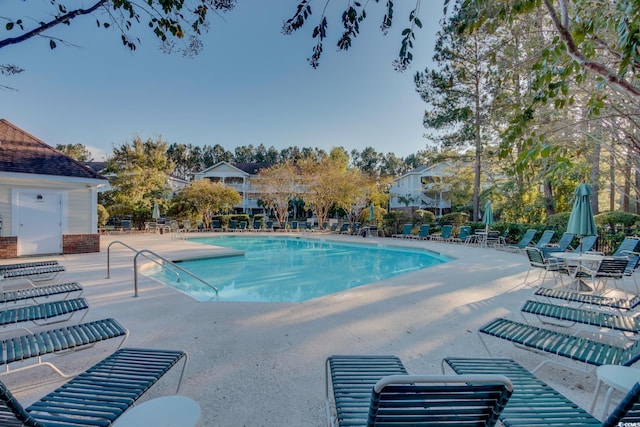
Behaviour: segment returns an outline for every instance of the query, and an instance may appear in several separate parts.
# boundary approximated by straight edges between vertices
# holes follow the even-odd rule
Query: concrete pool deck
[[[181,259],[219,254],[226,250],[157,234],[102,235],[100,253],[42,257],[37,259],[56,259],[67,268],[61,282],[79,281],[91,308],[86,320],[114,317],[131,332],[125,346],[178,349],[189,353],[189,361],[180,393],[197,401],[202,409],[201,426],[320,426],[326,425],[324,367],[325,358],[332,354],[393,354],[399,356],[411,374],[440,374],[440,361],[447,356],[488,356],[476,333],[479,327],[498,316],[521,320],[519,308],[534,292],[521,284],[530,266],[525,255],[463,245],[389,238],[369,238],[297,232],[296,236],[425,248],[457,258],[449,263],[300,303],[199,302],[144,275],[138,275],[139,297],[133,298],[133,264],[134,252],[117,243],[111,246],[110,275],[107,279],[107,248],[112,241],[121,241],[137,250],[149,249],[169,259]],[[537,375],[584,408],[588,410],[595,384],[595,368],[586,374],[548,364]],[[1,379],[25,407],[64,382],[45,366],[5,376]],[[116,344],[107,341],[87,350],[51,358],[64,372],[78,372],[86,369],[112,352]],[[528,368],[533,369],[545,357],[517,348],[502,340],[486,337],[494,356],[512,358]],[[175,392],[178,369],[143,396],[143,401]],[[2,264],[33,260],[2,260]],[[598,405],[594,414],[599,416],[602,408]],[[202,236],[206,234],[194,233],[186,236]]]

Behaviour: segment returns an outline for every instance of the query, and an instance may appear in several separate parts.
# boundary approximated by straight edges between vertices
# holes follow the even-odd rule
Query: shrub
[[[609,225],[613,230],[617,224],[621,224],[626,227],[630,227],[640,220],[640,215],[625,212],[615,211],[610,212],[606,212],[595,216],[596,223],[598,226],[602,226]]]
[[[466,223],[468,220],[468,213],[464,212],[454,212],[452,213],[446,214],[441,217],[438,222],[441,224],[447,224],[460,225]]]
[[[412,218],[408,215],[402,211],[390,211],[383,216],[383,223],[385,235],[399,234],[403,224],[408,223],[412,223]]]
[[[418,210],[417,209],[416,214],[419,218],[421,223],[424,224],[430,224],[435,222],[436,218],[434,213],[430,211],[426,210]]]
[[[106,224],[110,216],[107,210],[103,205],[99,204],[97,206],[98,226],[104,227]]]
[[[570,212],[563,212],[555,214],[548,216],[545,221],[544,224],[549,227],[552,227],[557,230],[566,230],[570,216]]]

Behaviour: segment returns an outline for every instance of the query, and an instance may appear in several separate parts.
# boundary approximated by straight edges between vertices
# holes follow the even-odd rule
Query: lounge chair
[[[78,282],[71,282],[67,283],[53,285],[33,287],[11,290],[0,292],[0,303],[15,303],[30,300],[36,302],[42,298],[44,299],[59,295],[64,297],[64,299],[77,292],[76,296],[80,296],[84,290]]]
[[[187,361],[187,354],[180,351],[148,349],[122,348],[25,409],[21,406],[4,384],[0,382],[0,424],[7,427],[16,426],[50,427],[71,426],[109,426],[130,407],[174,366],[181,361],[184,361],[177,388],[179,390]]]
[[[428,240],[429,238],[429,234],[430,226],[427,224],[422,224],[419,229],[419,231],[417,235],[410,234],[406,237],[413,239],[422,240]]]
[[[124,232],[131,232],[132,230],[132,225],[130,220],[122,220],[120,224],[121,230]]]
[[[539,249],[541,249],[549,245],[552,239],[554,234],[554,230],[545,230],[538,241],[533,245],[535,247]]]
[[[55,282],[66,270],[64,266],[56,264],[54,265],[49,265],[25,268],[8,269],[0,272],[0,282],[7,281],[26,281],[35,286],[42,282]]]
[[[247,230],[248,221],[240,221],[238,225],[238,229],[239,231],[243,231]]]
[[[210,224],[211,230],[214,231],[221,231],[222,229],[221,225],[219,220],[212,220]],[[201,232],[206,231],[206,226],[203,220],[197,220],[196,222],[196,226],[197,230]]]
[[[360,232],[361,223],[359,222],[355,222],[352,227],[352,229],[350,234],[353,235],[358,235]]]
[[[640,242],[640,238],[636,237],[627,236],[616,250],[611,256],[627,256],[629,252],[636,252],[637,247]]]
[[[266,221],[265,226],[265,230],[270,232],[274,231],[274,222],[272,221]]]
[[[62,322],[69,320],[74,314],[84,312],[82,317],[77,321],[82,321],[89,309],[89,305],[85,298],[76,298],[74,299],[48,302],[34,305],[26,305],[0,310],[0,327],[4,327],[21,323],[30,322],[39,326]]]
[[[338,224],[339,223],[335,222],[333,223],[332,223],[329,229],[329,232],[332,233],[336,233],[338,229]]]
[[[411,232],[413,228],[413,224],[408,223],[403,225],[402,232],[399,234],[394,234],[390,237],[395,238],[409,238],[410,235],[411,237]]]
[[[564,274],[568,275],[569,273],[563,261],[555,258],[544,258],[540,249],[533,247],[526,247],[525,250],[529,260],[530,267],[522,284],[529,286],[533,286],[534,283],[541,279],[541,284],[545,281],[548,273],[552,274],[554,278],[554,282],[557,282],[558,278],[562,283],[562,275]],[[533,282],[527,282],[529,276],[532,271],[538,271],[538,278]]]
[[[291,226],[291,230],[296,232],[299,231],[299,225],[298,221],[292,221]]]
[[[337,230],[338,234],[349,234],[350,230],[349,232],[350,227],[349,223],[343,223],[338,231]]]
[[[541,287],[536,289],[534,294],[541,297],[564,300],[564,301],[577,303],[581,305],[588,305],[597,307],[601,307],[619,310],[630,310],[636,308],[640,303],[640,295],[637,295],[630,299],[616,298],[593,294],[587,294],[575,291],[571,291],[559,289],[553,289]]]
[[[536,426],[555,427],[578,426],[603,426],[610,427],[628,425],[624,422],[637,422],[640,413],[639,409],[640,399],[640,385],[635,386],[605,421],[601,422],[579,406],[538,378],[532,373],[511,359],[499,358],[466,358],[448,357],[443,360],[443,372],[446,363],[455,372],[462,375],[489,374],[504,375],[510,379],[513,384],[514,391],[502,412],[498,416],[505,427],[531,427]]]
[[[433,234],[430,236],[430,240],[441,241],[448,241],[451,239],[451,235],[453,227],[452,225],[443,225],[439,234]]]
[[[182,223],[182,231],[185,232],[192,232],[197,231],[197,228],[193,227],[192,226],[190,220],[183,220]]]
[[[261,231],[262,229],[262,221],[260,220],[255,220],[253,226],[253,230],[251,231]]]
[[[468,238],[471,234],[471,230],[472,230],[470,226],[461,226],[457,237],[453,237],[450,239],[452,242],[461,243],[466,243]]]
[[[545,247],[540,248],[544,257],[548,258],[550,253],[555,252],[565,252],[571,249],[571,244],[575,238],[575,234],[566,232],[565,231],[556,245],[550,244],[543,246]]]
[[[508,244],[502,245],[497,249],[503,249],[509,251],[516,252],[520,252],[530,245],[537,232],[535,229],[528,229],[525,233],[522,238],[518,243],[514,244]]]
[[[128,336],[128,331],[112,318],[99,320],[67,326],[55,329],[49,329],[1,340],[0,357],[0,365],[5,365],[4,373],[9,373],[44,365],[49,367],[63,377],[68,377],[51,363],[42,361],[43,356],[58,353],[64,353],[84,349],[92,346],[99,342],[118,337],[122,338],[118,348],[123,344]],[[10,369],[10,364],[28,361],[35,358],[37,363],[25,366],[21,363],[19,368]]]
[[[511,382],[503,375],[443,375],[427,376],[407,375],[400,361],[394,356],[332,356],[327,359],[326,376],[326,392],[327,414],[329,424],[334,426],[329,389],[333,390],[337,422],[338,426],[385,426],[432,425],[447,424],[459,426],[471,425],[478,426],[492,426],[496,423],[512,392]]]
[[[543,323],[566,327],[570,327],[579,324],[636,334],[640,331],[640,320],[638,316],[629,316],[596,310],[587,309],[553,304],[539,301],[527,300],[520,310],[524,313],[533,314]],[[562,322],[552,321],[549,319],[555,319]]]
[[[574,252],[583,253],[588,253],[592,251],[597,242],[598,236],[594,235],[592,236],[585,236],[581,238],[579,244],[574,250]]]
[[[576,370],[575,366],[563,363],[561,358],[582,362],[586,371],[588,365],[598,366],[606,364],[614,364],[628,366],[640,360],[640,341],[636,341],[628,347],[624,347],[575,335],[539,327],[502,318],[497,318],[479,329],[479,338],[490,356],[491,352],[482,338],[482,334],[488,335],[507,340],[520,347],[540,353],[545,353],[552,357],[541,362],[533,371],[534,372],[546,363],[555,363]]]
[[[238,231],[238,221],[236,220],[230,220],[228,229],[227,230],[227,231],[231,231],[233,232]]]
[[[21,263],[17,263],[0,265],[0,274],[6,271],[11,270],[30,268],[44,267],[49,266],[55,266],[59,265],[57,260],[50,261],[40,261]]]

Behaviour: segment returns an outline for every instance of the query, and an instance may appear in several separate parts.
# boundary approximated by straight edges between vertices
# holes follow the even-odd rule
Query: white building
[[[410,171],[395,179],[394,183],[390,189],[390,210],[404,210],[409,213],[413,213],[419,209],[432,211],[438,217],[451,211],[451,202],[448,198],[447,186],[444,182],[444,178],[453,175],[454,171],[451,163],[444,162],[429,166],[420,166]]]
[[[222,161],[200,172],[193,173],[194,180],[210,179],[213,182],[219,182],[235,189],[241,195],[242,199],[241,203],[234,208],[241,213],[251,213],[262,212],[263,208],[257,205],[261,194],[255,189],[256,176],[259,170],[273,165],[270,163],[244,163],[232,164],[225,161]]]

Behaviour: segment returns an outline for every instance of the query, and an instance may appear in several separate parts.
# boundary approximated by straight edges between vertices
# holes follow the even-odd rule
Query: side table
[[[131,408],[114,421],[113,427],[195,427],[200,419],[201,412],[199,404],[190,397],[175,395],[153,399]]]
[[[593,412],[600,390],[603,383],[609,387],[605,396],[602,417],[604,419],[607,413],[608,408],[613,390],[625,393],[629,392],[634,385],[640,381],[640,369],[636,368],[618,365],[601,365],[596,369],[597,383],[594,392],[593,400],[590,409],[590,413],[594,413]]]

